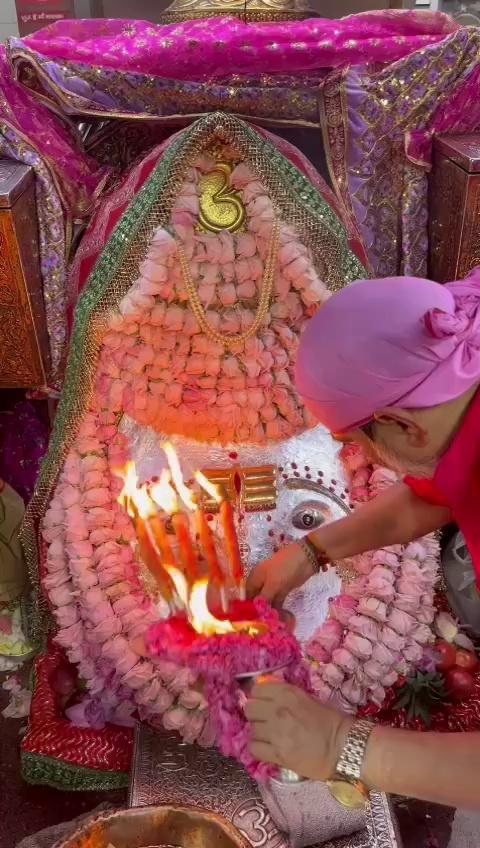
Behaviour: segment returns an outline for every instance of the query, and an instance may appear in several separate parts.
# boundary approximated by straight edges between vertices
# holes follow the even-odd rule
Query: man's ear
[[[375,422],[384,427],[396,427],[402,430],[409,444],[413,447],[424,447],[428,440],[428,435],[426,430],[420,425],[411,411],[391,407],[393,408],[381,409],[375,412],[374,417]]]

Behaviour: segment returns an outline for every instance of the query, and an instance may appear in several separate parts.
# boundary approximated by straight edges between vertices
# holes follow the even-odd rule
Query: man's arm
[[[452,519],[449,510],[442,507],[432,505],[418,498],[406,484],[400,483],[386,490],[345,518],[327,525],[310,534],[310,538],[320,547],[324,549],[332,560],[337,560],[395,544],[405,544],[431,532],[448,523]]]
[[[460,808],[480,810],[480,733],[422,733],[385,727],[378,727],[373,731],[368,744],[361,777],[369,788],[394,794],[403,795]]]
[[[407,485],[402,483],[392,487],[342,519],[323,526],[308,536],[333,562],[372,550],[376,550],[390,545],[410,542],[448,523],[452,519],[449,510],[442,507],[434,506],[418,498]],[[274,556],[258,565],[250,574],[247,583],[249,595],[261,594],[276,605],[281,605],[289,592],[302,585],[313,575],[313,565],[299,544],[294,543],[278,551]]]
[[[377,726],[370,735],[361,772],[362,781],[371,789],[458,807],[480,810],[480,733],[425,733]],[[251,725],[251,753],[257,759],[291,769],[304,777],[316,780],[327,780],[332,777],[354,719],[324,705],[301,690],[279,681],[265,681],[256,684],[245,707],[245,713]]]

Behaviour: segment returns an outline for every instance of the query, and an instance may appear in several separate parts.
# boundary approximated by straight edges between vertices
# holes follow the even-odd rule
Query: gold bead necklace
[[[251,337],[256,334],[265,319],[269,309],[273,289],[279,241],[280,227],[278,222],[274,221],[261,283],[258,304],[253,323],[246,331],[240,334],[225,334],[215,329],[209,322],[205,311],[200,300],[183,245],[177,239],[177,248],[183,280],[192,311],[200,327],[208,338],[221,344],[229,350],[242,345]]]

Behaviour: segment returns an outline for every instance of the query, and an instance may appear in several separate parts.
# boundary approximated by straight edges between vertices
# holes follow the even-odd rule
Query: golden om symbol
[[[240,194],[230,186],[230,178],[233,168],[232,164],[219,162],[212,170],[201,178],[199,186],[200,190],[199,207],[199,229],[217,233],[223,230],[235,232],[242,228],[245,220],[245,209]]]

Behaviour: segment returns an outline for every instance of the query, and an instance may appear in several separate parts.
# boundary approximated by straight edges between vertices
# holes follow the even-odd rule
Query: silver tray
[[[176,734],[156,731],[145,725],[137,725],[129,798],[129,807],[164,804],[187,805],[199,807],[225,817],[248,839],[253,848],[289,848],[288,838],[277,829],[268,812],[255,784],[241,767],[212,749],[207,750],[182,742]],[[384,794],[372,793],[366,823],[368,828],[354,835],[323,844],[323,848],[402,848],[390,802]]]

